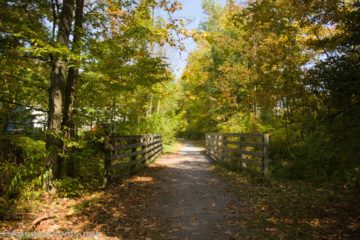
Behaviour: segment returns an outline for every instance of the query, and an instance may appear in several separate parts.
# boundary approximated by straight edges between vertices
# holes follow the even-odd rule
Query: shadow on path
[[[83,202],[77,207],[81,210],[69,218],[73,222],[82,224],[78,226],[83,231],[95,231],[101,233],[101,238],[106,237],[110,239],[185,239],[242,239],[246,231],[239,219],[242,219],[242,206],[231,193],[230,187],[215,174],[209,160],[202,154],[203,148],[194,146],[191,142],[184,142],[182,148],[176,153],[164,155],[145,171],[121,184],[113,184],[108,190],[93,198]]]

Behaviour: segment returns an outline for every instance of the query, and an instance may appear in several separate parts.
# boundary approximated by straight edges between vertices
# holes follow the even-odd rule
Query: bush
[[[87,186],[93,187],[97,187],[102,185],[104,174],[104,157],[103,153],[99,147],[96,143],[90,143],[92,142],[86,144],[84,148],[73,151],[70,155],[68,164],[68,173],[73,172],[72,176],[82,182]]]
[[[13,158],[1,159],[0,166],[0,173],[2,177],[0,184],[2,190],[1,194],[6,195],[11,198],[18,196],[27,184],[32,184],[39,187],[41,184],[40,177],[44,169],[46,156],[45,142],[40,140],[34,140],[31,138],[24,136],[17,136],[12,138],[8,137],[3,139],[3,141],[8,141],[6,146],[12,146],[14,153],[9,155],[17,156]]]
[[[72,198],[73,197],[77,197],[81,195],[81,191],[85,188],[84,187],[80,182],[78,179],[77,179],[66,177],[63,178],[55,182],[55,186],[58,191],[58,193],[60,197],[68,197]]]
[[[331,184],[333,185],[354,187],[359,186],[359,171],[360,167],[358,161],[349,157],[348,152],[352,149],[346,149],[346,145],[350,147],[350,144],[343,141],[339,141],[339,136],[335,136],[331,133],[323,129],[319,129],[309,134],[303,139],[299,138],[292,143],[292,149],[293,157],[288,151],[286,147],[286,138],[283,132],[277,132],[272,134],[270,143],[271,157],[271,164],[272,176],[285,179],[298,180],[303,180],[311,183],[315,185]],[[297,133],[292,132],[293,135]]]
[[[120,134],[158,134],[162,135],[163,144],[171,144],[174,140],[176,131],[179,127],[179,120],[174,114],[170,113],[155,113],[147,118],[143,120],[138,124],[129,126],[126,127],[132,130],[126,131],[122,125],[117,126],[117,129],[121,130]]]

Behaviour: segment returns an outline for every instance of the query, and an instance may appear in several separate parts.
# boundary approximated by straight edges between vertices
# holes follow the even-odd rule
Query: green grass
[[[172,142],[174,143],[168,144],[164,144],[164,148],[163,153],[173,153],[177,151],[181,148],[181,144],[180,142],[176,140],[177,141]]]

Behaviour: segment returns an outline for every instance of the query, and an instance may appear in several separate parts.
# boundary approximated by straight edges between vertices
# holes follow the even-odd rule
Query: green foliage
[[[159,113],[155,113],[137,126],[137,129],[135,126],[135,132],[138,132],[139,134],[144,133],[160,133],[162,136],[164,145],[165,144],[169,144],[173,142],[174,140],[174,134],[176,133],[177,127],[177,120],[175,115],[169,116]]]
[[[171,0],[161,1],[98,1],[93,3],[85,1],[72,1],[64,8],[65,0],[58,3],[41,0],[32,1],[2,1],[0,12],[0,122],[1,135],[13,125],[24,125],[23,120],[33,130],[31,121],[35,116],[34,109],[48,114],[48,121],[55,119],[56,124],[47,124],[55,127],[48,129],[44,126],[43,133],[47,130],[47,143],[49,163],[47,167],[53,168],[53,175],[59,178],[57,169],[61,169],[61,174],[75,176],[74,171],[79,172],[77,177],[90,180],[90,175],[101,176],[100,160],[101,150],[93,151],[87,148],[92,144],[77,136],[87,131],[96,129],[105,124],[109,124],[115,133],[159,133],[164,135],[165,142],[172,141],[178,121],[172,120],[175,115],[177,100],[170,100],[169,94],[174,91],[173,76],[169,69],[163,46],[166,44],[175,47],[181,46],[173,37],[182,35],[179,31],[183,23],[174,16],[167,19],[152,14],[158,10],[167,12],[169,16],[182,7],[180,3]],[[36,176],[28,173],[38,169],[39,165],[33,166],[33,159],[29,165],[5,162],[3,168],[10,171],[11,178],[15,178],[13,186],[24,180],[17,175],[26,175],[30,179]],[[64,64],[63,75],[67,80],[54,80],[54,71],[60,58]],[[52,117],[51,105],[60,108],[61,116]],[[53,98],[55,88],[62,97],[58,102],[54,103]],[[69,24],[70,32],[62,30],[62,22]],[[36,154],[30,155],[25,158],[39,158]],[[44,157],[38,163],[45,167]],[[71,14],[65,12],[70,9],[75,11]],[[47,177],[51,177],[50,171],[46,171]]]
[[[1,183],[3,191],[2,194],[8,195],[10,197],[14,197],[20,194],[25,187],[29,184],[34,187],[40,187],[42,183],[40,177],[43,171],[45,166],[44,162],[46,155],[45,142],[38,140],[34,140],[28,137],[20,136],[9,140],[11,141],[9,145],[13,145],[15,147],[17,156],[16,157],[16,161],[6,161],[5,159],[0,162],[0,173],[2,176],[2,181]]]
[[[203,6],[207,16],[197,37],[198,49],[191,54],[181,80],[184,93],[182,116],[186,122],[183,135],[201,139],[206,132],[253,132],[270,133],[271,175],[275,177],[307,180],[315,184],[333,183],[339,186],[359,186],[359,180],[355,175],[359,168],[359,125],[360,121],[359,114],[359,52],[354,50],[359,48],[359,28],[354,27],[360,15],[359,4],[354,2],[330,1],[326,4],[316,0],[304,2],[278,0],[274,1],[254,1],[243,7],[229,0],[225,7],[218,6],[212,1],[204,1]]]
[[[67,166],[68,170],[67,171],[71,176],[75,178],[80,182],[86,187],[92,189],[99,187],[103,184],[104,164],[103,160],[104,160],[103,152],[99,148],[98,144],[93,142],[89,142],[82,148],[72,151],[69,156]]]
[[[176,39],[190,34],[183,29],[183,21],[171,15],[182,6],[176,1],[105,1],[85,2],[85,8],[74,12],[75,18],[85,13],[83,22],[71,21],[69,43],[61,43],[60,28],[65,14],[60,13],[63,2],[54,7],[49,1],[35,0],[30,1],[2,1],[0,12],[0,134],[5,135],[11,125],[16,125],[15,131],[24,134],[9,137],[7,145],[1,149],[0,172],[3,176],[0,183],[1,193],[14,197],[41,185],[41,176],[49,173],[45,167],[45,157],[55,155],[56,160],[47,165],[55,165],[63,159],[62,175],[73,178],[74,182],[67,178],[57,185],[71,196],[79,182],[98,186],[103,178],[102,149],[96,145],[104,139],[102,125],[110,126],[111,133],[126,134],[161,133],[165,144],[170,144],[176,135],[200,140],[206,132],[270,132],[271,138],[272,175],[280,177],[306,179],[315,183],[334,182],[348,186],[356,186],[358,181],[360,144],[359,45],[359,4],[355,1],[330,0],[325,3],[319,0],[299,1],[274,0],[270,1],[252,1],[245,7],[229,0],[224,7],[211,0],[203,1],[203,8],[207,17],[194,37],[199,47],[190,54],[187,65],[179,84],[175,82],[167,61],[164,46],[183,47]],[[46,156],[43,130],[34,130],[31,121],[35,118],[33,110],[46,113],[50,105],[48,86],[58,81],[49,78],[56,59],[61,56],[64,60],[64,76],[71,76],[70,69],[74,70],[74,83],[65,94],[66,86],[57,86],[63,99],[75,103],[67,108],[59,101],[59,108],[69,116],[56,116],[58,121],[48,132],[48,136],[56,136],[55,143],[48,141],[48,151]],[[154,15],[157,10],[164,11],[171,16],[168,20]],[[96,131],[95,137],[84,137],[88,131]],[[75,8],[79,7],[81,1],[76,1]],[[24,137],[26,133],[33,138]],[[64,84],[73,82],[68,79]]]
[[[85,188],[84,187],[80,182],[78,179],[71,178],[67,177],[65,177],[61,179],[56,181],[55,184],[56,189],[58,190],[59,196],[64,197],[68,197],[72,198],[73,197],[77,197],[81,195],[81,191]]]

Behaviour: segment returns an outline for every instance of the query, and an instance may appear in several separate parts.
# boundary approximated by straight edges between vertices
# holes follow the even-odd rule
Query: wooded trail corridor
[[[360,0],[92,0],[0,0],[0,239],[33,239],[200,240],[224,239],[285,240],[360,240],[360,112]]]
[[[36,227],[36,231],[48,230],[74,232],[94,232],[99,239],[218,239],[243,239],[246,235],[246,228],[241,222],[245,213],[246,207],[242,206],[241,201],[233,194],[231,185],[216,172],[210,161],[204,154],[204,148],[195,146],[192,142],[185,141],[180,143],[177,150],[171,153],[163,155],[146,169],[123,182],[114,182],[106,190],[86,196],[78,200],[68,199],[63,199],[52,205],[51,212],[55,214],[56,218],[43,221]]]
[[[13,233],[21,234],[25,232],[40,233],[66,233],[68,237],[59,235],[51,239],[105,239],[156,240],[177,239],[181,240],[240,239],[278,239],[284,237],[295,239],[306,239],[310,236],[316,239],[339,239],[335,236],[341,236],[342,229],[337,227],[340,221],[344,223],[348,216],[340,213],[349,211],[347,201],[334,205],[331,200],[320,200],[309,201],[310,198],[317,199],[322,195],[326,199],[331,199],[333,194],[325,191],[300,188],[293,184],[270,184],[226,169],[211,161],[204,153],[204,148],[191,141],[181,141],[176,143],[174,148],[161,156],[153,163],[136,174],[121,181],[114,181],[105,189],[86,193],[76,198],[56,198],[46,197],[38,204],[36,215],[31,213],[23,218],[30,219],[16,223],[11,220],[1,228],[13,229]],[[343,239],[357,239],[355,234],[353,237]]]
[[[110,193],[106,193],[96,205],[97,207],[88,209],[91,215],[95,214],[95,218],[91,220],[92,224],[97,224],[96,228],[87,230],[100,232],[104,236],[118,239],[154,239],[241,239],[245,232],[245,228],[241,223],[241,203],[230,191],[231,186],[215,172],[209,160],[204,154],[204,148],[195,146],[192,142],[182,142],[176,152],[163,155],[146,170],[133,177],[121,186],[115,184],[110,187]],[[124,219],[122,214],[131,215],[128,219]],[[113,209],[104,215],[103,211],[108,211]],[[129,196],[125,197],[124,190]]]

